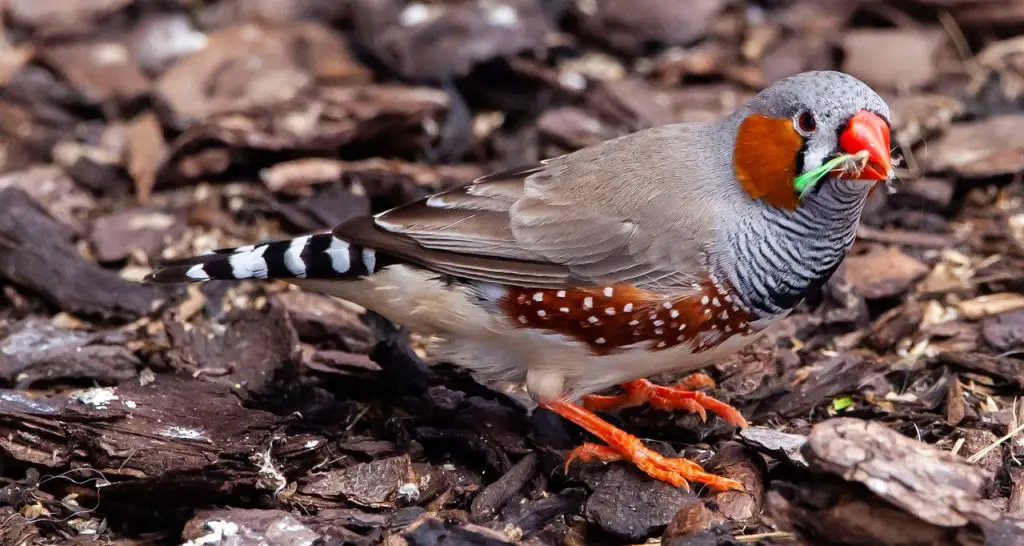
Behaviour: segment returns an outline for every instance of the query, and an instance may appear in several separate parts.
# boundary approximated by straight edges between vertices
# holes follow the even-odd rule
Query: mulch
[[[4,2],[0,54],[0,545],[60,544],[319,545],[777,545],[1007,545],[1024,543],[1024,256],[1024,12],[1018,2],[967,0],[836,1],[612,0],[10,0]],[[563,452],[586,438],[583,432],[546,411],[533,411],[520,386],[483,383],[424,352],[422,339],[350,304],[278,284],[212,282],[191,287],[140,284],[155,260],[313,231],[455,186],[486,172],[532,162],[649,126],[722,117],[776,78],[810,69],[845,69],[879,90],[892,104],[900,181],[871,195],[853,252],[833,279],[769,336],[706,371],[718,381],[713,393],[742,410],[752,426],[740,432],[716,419],[635,407],[607,417],[666,454],[687,456],[745,485],[746,492],[689,491],[651,480],[626,464],[562,466]]]

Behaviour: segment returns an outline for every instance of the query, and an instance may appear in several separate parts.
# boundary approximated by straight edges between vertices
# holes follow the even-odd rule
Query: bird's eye
[[[797,114],[794,119],[794,124],[798,131],[805,136],[815,131],[817,127],[816,121],[813,114],[809,111],[804,110]]]

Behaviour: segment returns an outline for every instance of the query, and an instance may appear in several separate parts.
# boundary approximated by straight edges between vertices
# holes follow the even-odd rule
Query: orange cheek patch
[[[595,354],[609,354],[625,346],[645,342],[650,350],[661,350],[687,343],[695,353],[711,349],[734,335],[749,335],[752,331],[750,324],[751,315],[734,296],[708,278],[695,286],[694,293],[678,299],[667,298],[624,284],[590,289],[538,290],[514,288],[500,301],[501,307],[513,324],[525,328],[533,328],[564,335],[586,343]]]
[[[794,210],[798,204],[798,197],[793,187],[793,181],[796,175],[797,156],[803,144],[803,140],[793,127],[791,120],[771,118],[758,114],[751,114],[741,123],[737,133],[734,155],[734,164],[735,176],[747,193],[754,199],[762,199],[776,207]]]

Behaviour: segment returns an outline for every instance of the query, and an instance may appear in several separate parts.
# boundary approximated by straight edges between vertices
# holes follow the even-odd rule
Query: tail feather
[[[210,280],[270,279],[354,279],[370,275],[382,268],[398,261],[387,255],[379,254],[371,248],[356,245],[335,237],[331,233],[298,236],[292,239],[221,249],[195,256],[162,262],[145,278],[147,282],[163,283],[200,282]]]

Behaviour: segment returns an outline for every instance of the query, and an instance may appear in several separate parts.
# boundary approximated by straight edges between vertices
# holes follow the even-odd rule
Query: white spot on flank
[[[709,297],[705,295],[705,296],[702,297],[701,302],[702,305],[707,305],[709,302]]]
[[[673,318],[678,318],[680,315],[679,311],[674,309],[670,312],[670,317]]]
[[[564,290],[559,290],[556,294],[557,297],[560,298],[564,298],[566,295],[566,291]]]
[[[583,309],[591,309],[593,305],[593,298],[588,296],[588,297],[584,298],[583,303]]]
[[[637,320],[633,320],[629,322],[628,325],[633,326],[635,326],[639,324],[639,321]]]
[[[678,341],[682,341],[686,338],[685,337],[684,335],[680,335],[675,339]]]
[[[603,294],[607,297],[612,297],[614,292],[612,287],[605,287],[603,291]]]
[[[535,292],[532,299],[535,301],[539,302],[543,301],[543,297],[544,297],[542,292]]]
[[[518,318],[519,322],[523,324],[529,323],[528,322],[527,318],[523,315],[520,315]]]
[[[616,313],[615,309],[613,307],[609,307],[605,309],[605,313],[608,315],[615,315]]]
[[[599,337],[595,339],[595,343],[599,344],[603,344],[606,342],[605,338],[601,337]]]
[[[375,269],[375,251],[371,249],[367,248],[362,248],[362,260],[365,267],[368,273],[374,273]]]
[[[570,311],[571,310],[567,307],[563,307],[559,308],[559,311],[563,313],[569,313]]]
[[[723,310],[721,314],[720,313],[720,318],[723,320],[728,320],[729,316],[727,311]]]
[[[634,307],[632,303],[626,303],[623,308],[623,312],[627,312],[627,313],[632,311]]]
[[[732,330],[732,328],[728,325],[727,324],[724,328],[724,330],[726,333],[730,333]]]
[[[723,298],[725,302],[727,302],[731,303],[732,301],[732,299],[730,295],[726,294]]]
[[[656,335],[662,335],[664,332],[665,331],[661,328],[656,328],[654,332],[655,332]]]
[[[294,275],[299,278],[306,278],[306,268],[304,263],[301,258],[301,253],[306,246],[311,236],[299,236],[292,240],[288,248],[284,253],[284,263],[287,269]]]
[[[599,322],[599,320],[595,316],[591,316],[587,319],[589,323],[595,324]]]
[[[331,267],[337,273],[343,274],[348,272],[350,268],[349,249],[349,243],[337,238],[332,238],[331,243],[325,253],[329,255],[331,259]]]
[[[664,321],[662,320],[655,320],[653,323],[653,325],[657,327],[660,326],[664,325]]]
[[[667,301],[663,303],[663,307],[666,309],[672,309],[673,306],[671,302]]]
[[[720,307],[721,305],[720,300],[716,297],[712,299],[712,304],[717,307]]]
[[[188,279],[198,281],[202,281],[209,280],[210,278],[209,274],[206,273],[203,264],[196,264],[188,269],[185,274]]]
[[[657,344],[658,349],[659,348],[662,348],[666,346],[666,343],[663,341],[662,341]]]
[[[545,317],[546,316],[546,312],[543,310],[538,310],[537,312],[537,316],[541,317]]]

